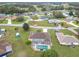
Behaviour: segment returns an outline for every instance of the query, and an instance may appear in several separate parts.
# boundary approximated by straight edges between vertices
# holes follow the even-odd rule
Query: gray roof
[[[73,43],[75,45],[79,45],[79,40],[73,36],[65,35],[63,33],[57,32],[56,35],[58,40],[60,44],[67,45],[71,45]]]
[[[50,23],[60,23],[61,21],[57,19],[52,19],[47,21]]]

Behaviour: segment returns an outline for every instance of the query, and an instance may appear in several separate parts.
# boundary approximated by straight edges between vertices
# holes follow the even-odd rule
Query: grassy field
[[[49,30],[49,32],[51,36],[53,46],[52,47],[55,51],[56,49],[56,53],[57,52],[59,56],[66,57],[74,57],[78,56],[79,58],[79,51],[78,53],[79,47],[79,46],[74,47],[76,48],[70,48],[72,47],[60,45],[56,37],[55,31],[53,30]],[[72,34],[68,31],[69,32],[65,31],[64,31],[64,34]]]
[[[17,21],[17,18],[16,20],[12,20],[12,24],[23,24],[29,17],[28,16],[24,16],[24,21],[19,22],[21,21]]]
[[[74,27],[72,25],[65,23],[67,22],[64,22],[60,23],[62,27],[67,27],[65,28],[70,27]],[[62,26],[62,24],[63,24],[63,25]]]
[[[38,21],[40,22],[34,21],[30,21],[29,24],[32,25],[42,26],[47,27],[53,27],[57,25],[54,24],[49,24],[48,21]]]
[[[6,20],[0,20],[0,24],[7,24],[9,22]]]
[[[73,22],[74,24],[79,26],[79,23],[76,23],[76,21]]]
[[[22,24],[23,22],[12,21],[12,24]]]
[[[35,31],[35,29],[31,29],[33,28],[29,29],[31,30],[27,32],[26,30],[26,32],[21,28],[19,28],[18,32],[20,33],[21,37],[19,40],[15,40],[17,39],[15,36],[16,32],[15,29],[14,31],[15,27],[0,27],[1,28],[5,28],[7,31],[6,35],[7,34],[6,40],[7,40],[12,44],[13,52],[13,53],[7,56],[12,57],[16,56],[14,57],[22,56],[39,56],[40,53],[33,50],[30,45],[28,47],[25,43],[25,42],[28,38],[29,36],[29,32],[31,31]]]
[[[30,21],[29,24],[32,25],[42,26],[47,27],[45,26],[49,27],[53,27],[57,26],[57,25],[53,23],[51,24],[48,23],[48,21],[38,21],[40,22],[34,21]],[[72,25],[65,23],[67,22],[63,22],[61,23],[60,23],[62,27],[74,27]],[[63,25],[62,26],[62,24],[63,24]]]
[[[73,29],[78,32],[79,32],[79,29]]]
[[[76,36],[75,37],[79,39],[79,36],[70,31],[66,29],[60,31],[64,33],[64,35]]]

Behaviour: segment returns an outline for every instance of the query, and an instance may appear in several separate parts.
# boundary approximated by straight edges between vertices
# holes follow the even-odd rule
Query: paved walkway
[[[68,30],[76,34],[77,35],[78,35],[78,31],[77,33],[74,29],[70,28],[72,29],[68,28]]]
[[[0,24],[0,26],[15,26],[22,27],[23,24]]]
[[[43,29],[43,32],[48,32],[48,30],[47,29]]]
[[[11,21],[11,19],[6,19],[8,20],[8,24],[12,24]]]
[[[79,26],[74,24],[75,23],[70,22],[68,23],[76,27],[79,27]]]

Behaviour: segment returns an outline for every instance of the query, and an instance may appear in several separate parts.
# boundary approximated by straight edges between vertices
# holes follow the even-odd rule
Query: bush
[[[72,10],[71,12],[70,10],[69,15],[72,16],[74,15]]]
[[[53,16],[56,18],[65,18],[65,17],[62,13],[62,12],[57,11],[53,11]]]
[[[37,32],[41,32],[41,29],[37,29]]]
[[[32,42],[29,40],[28,39],[25,43],[27,44],[25,45],[30,45]]]
[[[56,51],[52,49],[50,50],[48,50],[41,53],[41,57],[57,57],[58,55]]]

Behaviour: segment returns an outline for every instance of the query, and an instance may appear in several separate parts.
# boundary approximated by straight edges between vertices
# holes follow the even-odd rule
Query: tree
[[[36,10],[37,9],[33,6],[30,6],[28,9],[29,12],[35,12]]]
[[[28,39],[25,43],[27,44],[25,45],[30,45],[32,42],[29,40]]]
[[[46,11],[46,8],[42,8],[41,11]]]
[[[44,51],[41,53],[41,57],[57,57],[58,55],[56,51],[52,49],[50,50]]]
[[[23,26],[23,28],[25,31],[29,30],[29,25],[26,23],[24,23]]]
[[[65,16],[61,13],[63,12],[57,11],[53,11],[53,16],[56,18],[64,18]]]
[[[51,6],[51,8],[49,9],[54,10],[63,10],[64,8],[64,6],[62,5],[58,5],[60,6]]]
[[[71,12],[70,10],[69,15],[72,16],[74,15],[72,10]]]
[[[78,18],[79,16],[79,11],[77,10],[75,10],[75,14]]]

